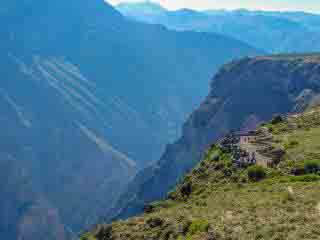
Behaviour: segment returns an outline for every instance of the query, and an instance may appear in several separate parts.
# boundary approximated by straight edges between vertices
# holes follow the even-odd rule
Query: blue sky
[[[151,0],[157,2],[170,9],[184,8],[203,9],[234,9],[243,8],[252,9],[269,10],[292,11],[304,11],[320,13],[320,0]],[[131,2],[142,1],[140,0],[106,0],[113,4],[117,4],[120,2]]]

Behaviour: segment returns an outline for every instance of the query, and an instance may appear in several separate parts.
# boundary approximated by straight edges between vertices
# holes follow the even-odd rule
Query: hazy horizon
[[[184,8],[188,8],[198,10],[210,10],[223,9],[227,10],[244,9],[253,10],[276,11],[301,11],[320,14],[320,0],[284,0],[280,2],[279,0],[270,0],[267,4],[265,1],[259,0],[252,1],[246,0],[227,0],[223,1],[215,0],[173,0],[172,1],[166,0],[148,0],[151,2],[155,2],[168,9],[172,10]],[[106,0],[113,5],[116,5],[120,3],[137,2],[146,2],[146,0]]]

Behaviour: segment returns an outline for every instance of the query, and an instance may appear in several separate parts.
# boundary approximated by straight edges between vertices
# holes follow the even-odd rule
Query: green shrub
[[[222,170],[224,175],[227,177],[233,176],[232,175],[233,173],[231,169],[229,168],[225,168]]]
[[[181,185],[180,192],[183,197],[189,197],[191,195],[192,191],[192,185],[191,181],[187,181],[189,182],[185,182],[182,186]]]
[[[271,121],[271,124],[275,125],[276,124],[280,123],[284,121],[283,117],[280,115],[275,116]]]
[[[190,225],[188,231],[188,235],[190,236],[194,235],[198,233],[204,232],[208,232],[209,229],[209,225],[208,221],[200,219],[196,220],[193,220]]]
[[[320,160],[308,160],[310,161],[305,161],[304,163],[304,167],[305,173],[310,174],[315,174],[319,172],[320,172]]]
[[[305,166],[296,166],[291,169],[291,174],[292,174],[296,176],[300,176],[305,174],[306,173],[304,167]]]
[[[147,220],[146,222],[150,228],[153,228],[162,226],[164,224],[164,220],[158,217],[152,217],[148,219]]]
[[[97,227],[94,233],[94,237],[89,238],[88,240],[100,239],[111,240],[112,238],[112,226],[110,225],[101,225]]]
[[[298,144],[299,146],[299,142],[295,140],[290,140],[289,142],[285,143],[284,147],[286,150],[291,149],[297,146]]]
[[[309,161],[300,162],[293,165],[292,168],[291,173],[297,176],[305,175],[306,174],[319,174],[320,172],[320,160],[307,160]]]
[[[97,240],[93,237],[95,236],[93,236],[89,233],[85,233],[87,234],[82,234],[84,235],[80,236],[80,240]]]
[[[255,165],[248,167],[248,176],[249,180],[254,181],[259,181],[265,178],[266,178],[267,174],[266,169],[264,167],[256,165]]]

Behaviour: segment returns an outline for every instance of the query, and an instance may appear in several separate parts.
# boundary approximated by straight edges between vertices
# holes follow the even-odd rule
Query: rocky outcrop
[[[183,136],[175,143],[167,146],[165,153],[157,164],[142,171],[129,186],[127,193],[121,198],[116,209],[118,214],[116,217],[126,217],[142,210],[144,204],[148,202],[163,198],[169,190],[173,188],[182,175],[196,164],[201,158],[201,154],[208,146],[231,130],[244,129],[248,130],[246,123],[250,122],[250,128],[253,129],[259,122],[271,119],[273,115],[300,110],[317,102],[320,92],[320,55],[284,55],[250,58],[245,58],[239,61],[232,62],[221,68],[212,81],[210,93],[201,105],[189,118],[183,128]],[[308,92],[309,98],[300,97]],[[247,119],[255,119],[255,125]]]

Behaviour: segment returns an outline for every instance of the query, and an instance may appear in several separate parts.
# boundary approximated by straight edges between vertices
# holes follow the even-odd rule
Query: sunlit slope
[[[110,225],[100,225],[90,233],[84,235],[82,239],[180,239],[288,239],[317,239],[319,235],[320,195],[320,160],[319,156],[320,142],[320,108],[314,108],[298,115],[293,115],[288,118],[275,118],[270,123],[264,124],[257,129],[256,139],[252,144],[262,145],[266,148],[263,154],[274,160],[268,167],[254,166],[240,168],[235,166],[233,153],[218,145],[211,146],[207,152],[203,161],[180,182],[174,191],[168,193],[167,200],[154,203],[145,207],[145,214],[123,221],[115,222]],[[281,150],[281,155],[274,154]]]

